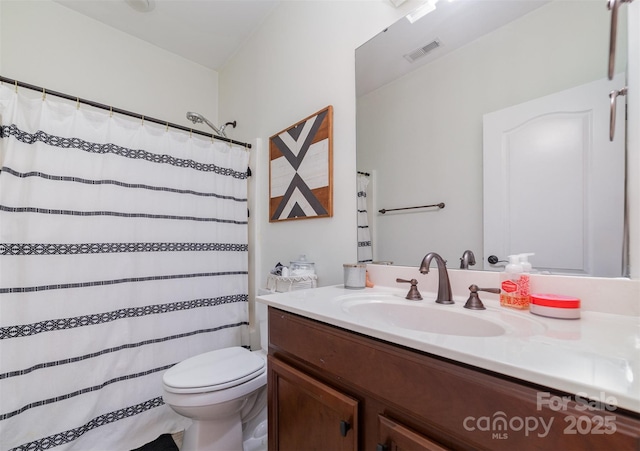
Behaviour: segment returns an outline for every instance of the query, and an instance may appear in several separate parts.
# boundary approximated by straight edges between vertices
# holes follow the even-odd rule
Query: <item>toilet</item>
[[[242,347],[231,347],[216,350],[191,357],[171,367],[163,376],[163,400],[177,413],[191,419],[194,423],[184,431],[182,451],[258,451],[267,449],[267,385],[266,343],[266,318],[260,320],[262,350],[252,351]]]

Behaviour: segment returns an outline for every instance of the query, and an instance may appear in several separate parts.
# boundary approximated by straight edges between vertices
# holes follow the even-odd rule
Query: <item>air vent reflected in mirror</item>
[[[430,52],[441,46],[441,41],[437,38],[425,45],[409,53],[404,55],[404,58],[408,60],[411,63],[420,58],[424,56]]]

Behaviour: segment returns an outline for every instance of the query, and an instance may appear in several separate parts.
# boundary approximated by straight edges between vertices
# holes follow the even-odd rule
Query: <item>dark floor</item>
[[[178,451],[178,448],[170,434],[163,434],[155,440],[137,449],[131,451]]]

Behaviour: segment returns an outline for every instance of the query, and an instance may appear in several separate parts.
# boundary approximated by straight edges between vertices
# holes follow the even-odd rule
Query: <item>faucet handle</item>
[[[476,284],[469,285],[470,295],[467,301],[464,306],[464,308],[476,310],[482,310],[486,309],[481,301],[477,292],[482,291],[499,294],[502,291],[498,288],[479,288]]]
[[[401,283],[410,283],[411,287],[406,297],[405,298],[409,300],[421,300],[423,299],[417,288],[418,280],[414,279],[409,280],[398,278],[397,277],[396,282]]]

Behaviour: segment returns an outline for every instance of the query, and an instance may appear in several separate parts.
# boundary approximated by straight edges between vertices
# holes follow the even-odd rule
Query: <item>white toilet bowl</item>
[[[243,447],[243,424],[255,418],[266,410],[266,354],[262,351],[253,352],[241,347],[231,347],[205,353],[187,359],[167,370],[163,376],[164,400],[175,412],[193,420],[192,425],[184,432],[182,451],[241,451]]]

